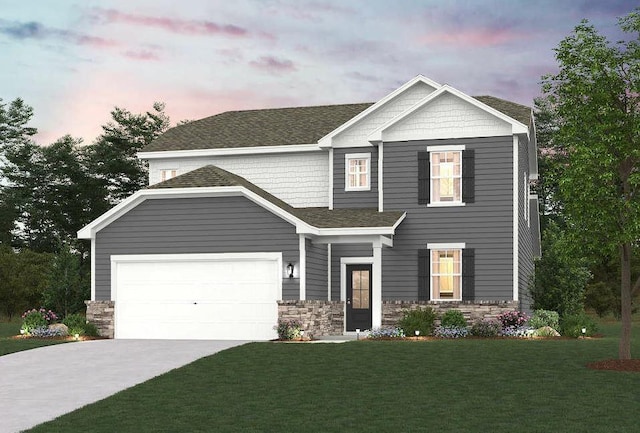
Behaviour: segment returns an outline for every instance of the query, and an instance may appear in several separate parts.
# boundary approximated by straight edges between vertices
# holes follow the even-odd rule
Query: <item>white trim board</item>
[[[143,152],[137,152],[137,158],[147,160],[152,159],[181,158],[221,156],[268,154],[287,153],[310,152],[323,150],[316,144],[300,144],[298,145],[264,146],[229,148],[202,149],[186,150]]]

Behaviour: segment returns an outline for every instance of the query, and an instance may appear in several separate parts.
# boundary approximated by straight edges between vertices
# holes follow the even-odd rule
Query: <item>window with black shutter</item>
[[[430,258],[429,249],[419,249],[418,252],[418,300],[430,300],[430,261],[429,263]]]
[[[430,173],[429,152],[418,152],[418,204],[428,204],[430,200]]]
[[[472,248],[463,249],[462,256],[462,299],[471,301],[475,299],[475,250]]]
[[[462,152],[462,200],[466,203],[474,203],[475,199],[475,153],[473,149],[467,149]]]

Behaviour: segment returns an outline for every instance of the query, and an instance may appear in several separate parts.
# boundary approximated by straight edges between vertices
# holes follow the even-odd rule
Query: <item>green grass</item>
[[[255,343],[231,349],[203,359],[37,427],[32,432],[174,432],[178,431],[201,432],[511,432],[584,432],[638,432],[637,409],[640,405],[640,373],[595,371],[584,368],[586,363],[616,357],[618,325],[604,325],[605,338],[590,340],[527,341],[515,340],[472,340],[413,342],[351,342],[343,344],[289,344]],[[634,355],[640,357],[640,328],[634,324]]]
[[[21,320],[15,320],[11,322],[0,322],[0,356],[12,353],[50,345],[64,343],[65,341],[58,340],[42,339],[28,338],[30,339],[14,339],[8,338],[18,335],[21,325]]]

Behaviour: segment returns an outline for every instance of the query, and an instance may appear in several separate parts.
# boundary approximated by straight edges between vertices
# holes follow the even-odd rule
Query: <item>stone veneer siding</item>
[[[87,306],[86,317],[87,321],[94,324],[97,328],[100,336],[110,338],[114,338],[114,301],[108,300],[104,301],[84,301]]]
[[[283,301],[278,301],[278,316],[279,320],[300,320],[302,323],[302,328],[313,337],[332,335],[342,335],[344,331],[344,302],[340,301],[304,300],[285,300]]]
[[[382,308],[382,326],[396,326],[398,322],[403,316],[404,311],[427,307],[431,307],[439,316],[449,309],[456,309],[462,312],[469,325],[477,320],[488,319],[495,319],[500,314],[507,311],[519,310],[518,301],[465,301],[445,302],[423,301],[383,301]]]

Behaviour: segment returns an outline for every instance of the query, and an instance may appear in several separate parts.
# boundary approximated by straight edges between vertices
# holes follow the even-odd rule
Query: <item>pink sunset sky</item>
[[[620,0],[470,0],[466,1],[290,0],[194,0],[176,1],[160,0],[100,1],[0,0],[0,96],[4,104],[20,96],[36,112],[31,125],[39,129],[36,141],[46,146],[66,133],[92,143],[115,105],[139,113],[150,109],[154,101],[163,101],[174,125],[179,120],[200,118],[229,110],[376,101],[419,73],[473,95],[488,94],[528,105],[540,94],[540,76],[556,70],[553,48],[585,17],[613,41],[618,40],[617,18],[631,12],[638,1]]]

